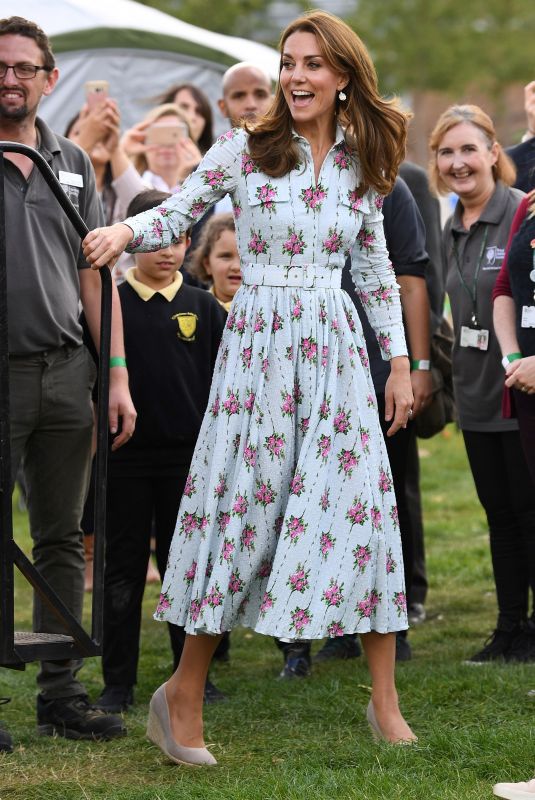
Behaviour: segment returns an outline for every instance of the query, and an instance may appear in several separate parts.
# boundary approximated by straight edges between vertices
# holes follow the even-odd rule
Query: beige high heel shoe
[[[415,744],[418,740],[417,736],[413,739],[400,739],[395,741],[391,741],[385,737],[377,721],[372,700],[370,700],[367,709],[366,715],[373,737],[375,741],[385,741],[396,746],[405,745],[410,745]]]
[[[212,766],[217,765],[217,761],[206,748],[195,748],[179,745],[174,739],[172,735],[168,705],[165,690],[165,683],[154,692],[150,702],[146,736],[151,742],[160,748],[165,755],[174,763],[191,766]]]

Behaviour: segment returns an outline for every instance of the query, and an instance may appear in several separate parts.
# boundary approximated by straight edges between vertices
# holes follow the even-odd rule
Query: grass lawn
[[[214,667],[213,680],[229,695],[229,702],[207,708],[205,720],[207,740],[220,765],[212,771],[171,766],[144,737],[147,704],[153,690],[169,676],[170,654],[165,627],[151,620],[157,592],[153,586],[146,593],[140,673],[135,706],[127,716],[128,737],[108,743],[79,743],[35,736],[35,664],[24,672],[0,671],[0,695],[11,695],[14,701],[1,712],[17,744],[15,754],[0,757],[0,800],[95,800],[105,798],[120,800],[287,800],[346,798],[361,800],[478,800],[492,797],[492,784],[498,780],[526,780],[535,766],[535,742],[531,724],[535,707],[526,692],[535,685],[534,666],[463,666],[462,660],[480,647],[495,623],[495,603],[485,520],[477,501],[459,433],[449,429],[446,434],[421,443],[422,475],[430,588],[427,606],[428,622],[411,632],[414,660],[399,666],[397,674],[403,710],[420,739],[418,746],[401,748],[373,744],[364,716],[369,696],[369,680],[364,659],[314,667],[312,678],[288,683],[276,681],[282,658],[270,640],[240,628],[232,634],[231,663]],[[97,695],[101,686],[99,660],[91,659],[82,672],[91,697]],[[16,586],[20,628],[29,623],[31,597],[21,582]],[[28,544],[25,517],[16,511],[17,538]]]

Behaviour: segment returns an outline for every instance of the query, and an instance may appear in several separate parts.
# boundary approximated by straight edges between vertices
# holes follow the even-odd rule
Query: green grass
[[[169,676],[170,654],[165,627],[151,621],[157,591],[153,586],[146,592],[140,673],[135,706],[127,716],[128,738],[106,743],[78,743],[35,736],[35,664],[24,672],[0,671],[0,693],[13,695],[13,702],[1,712],[18,746],[14,754],[0,757],[0,800],[102,800],[273,800],[352,798],[356,800],[479,800],[492,797],[491,785],[498,780],[520,780],[532,775],[535,745],[531,724],[535,707],[525,694],[535,685],[533,666],[489,666],[471,669],[462,664],[493,628],[496,610],[485,520],[475,495],[460,436],[453,430],[421,445],[422,473],[429,575],[428,622],[411,632],[414,660],[398,667],[398,682],[404,712],[421,740],[414,748],[397,748],[374,745],[363,717],[369,696],[369,680],[364,660],[315,667],[311,679],[284,684],[276,680],[282,659],[270,640],[240,628],[232,634],[231,664],[214,667],[213,680],[229,695],[229,702],[207,708],[205,720],[207,739],[220,765],[212,771],[173,767],[143,738],[148,701],[153,690]],[[99,660],[91,659],[85,664],[82,675],[92,697],[101,687]],[[30,619],[30,594],[20,581],[17,585],[19,627],[27,627]],[[16,511],[17,538],[28,545],[25,517]]]

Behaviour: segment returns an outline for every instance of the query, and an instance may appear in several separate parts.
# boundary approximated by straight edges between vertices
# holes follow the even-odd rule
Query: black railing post
[[[12,543],[13,539],[12,526],[12,502],[9,411],[9,366],[7,290],[7,264],[4,177],[4,154],[0,150],[0,588],[0,663],[8,658],[13,650],[14,628],[14,577]]]

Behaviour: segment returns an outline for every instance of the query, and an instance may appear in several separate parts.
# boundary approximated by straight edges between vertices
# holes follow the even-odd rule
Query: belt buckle
[[[310,264],[304,264],[303,267],[302,284],[304,289],[313,289],[315,285],[315,275],[314,266]]]

